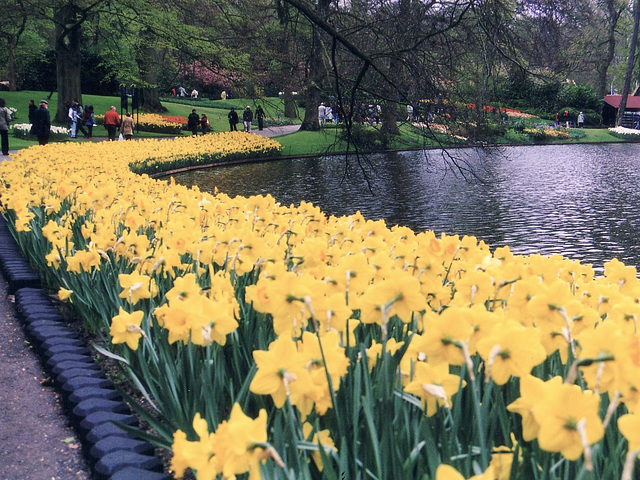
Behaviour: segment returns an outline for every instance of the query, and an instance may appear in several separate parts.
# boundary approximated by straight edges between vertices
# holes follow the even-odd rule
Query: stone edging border
[[[138,421],[113,384],[95,362],[83,341],[65,322],[60,313],[41,286],[39,277],[22,255],[9,231],[4,218],[0,217],[0,270],[8,282],[8,293],[15,296],[15,306],[19,320],[46,370],[54,381],[55,388],[62,394],[65,410],[80,440],[93,477],[98,480],[171,480],[171,476],[164,474],[162,461],[154,455],[154,446],[149,442],[138,439],[116,426],[114,420],[134,427],[138,427]]]

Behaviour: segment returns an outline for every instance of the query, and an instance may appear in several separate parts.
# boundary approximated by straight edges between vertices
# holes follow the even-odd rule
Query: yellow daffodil
[[[119,296],[128,301],[131,305],[135,305],[142,299],[146,299],[151,298],[152,294],[156,290],[155,285],[155,281],[151,278],[136,271],[129,274],[119,274],[118,279],[122,290]]]
[[[640,415],[636,413],[631,414],[627,414],[618,418],[618,427],[623,436],[628,442],[628,451],[633,452],[640,450]]]
[[[306,360],[297,350],[295,342],[285,336],[281,336],[269,345],[268,351],[257,350],[252,353],[258,369],[250,385],[250,391],[257,394],[266,395],[271,395],[277,408],[281,408],[288,397],[294,405],[308,394],[313,391],[313,385],[309,373],[306,369]]]
[[[333,439],[330,436],[330,431],[328,430],[315,431],[312,425],[308,423],[303,423],[303,434],[306,439],[309,439],[310,442],[318,445],[318,448],[330,449],[337,452]],[[312,458],[318,469],[318,470],[322,472],[324,467],[321,456],[319,451],[314,451],[312,454]]]
[[[532,369],[546,359],[546,353],[540,342],[540,331],[533,328],[527,328],[516,322],[507,321],[498,325],[485,337],[479,340],[477,346],[478,352],[485,363],[485,370],[497,385],[504,385],[512,375],[521,377],[530,373]]]
[[[458,392],[460,386],[461,380],[459,376],[449,373],[449,365],[444,363],[434,366],[424,362],[420,362],[414,365],[414,375],[412,381],[404,388],[405,392],[418,396],[423,402],[425,412],[428,417],[433,416],[436,412],[439,406],[451,409],[451,397]]]
[[[119,314],[112,318],[110,331],[112,344],[125,343],[132,350],[137,350],[140,338],[144,335],[144,332],[140,326],[144,317],[144,311],[136,311],[132,313],[129,313],[120,308]]]
[[[569,460],[575,460],[580,457],[587,447],[599,441],[605,435],[601,420],[598,414],[600,398],[591,391],[583,391],[578,385],[562,384],[553,384],[546,387],[547,396],[536,403],[533,409],[533,416],[540,427],[537,438],[541,449],[552,452],[559,452]]]

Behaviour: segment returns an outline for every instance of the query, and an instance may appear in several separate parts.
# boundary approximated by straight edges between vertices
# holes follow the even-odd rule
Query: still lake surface
[[[386,220],[388,227],[396,224],[410,227],[415,231],[432,230],[449,234],[474,235],[494,248],[507,245],[517,254],[558,254],[592,265],[601,272],[603,263],[615,257],[629,265],[640,266],[640,144],[610,144],[606,145],[566,145],[509,147],[493,151],[461,150],[387,153],[345,160],[345,156],[286,160],[201,170],[175,175],[176,181],[184,185],[198,185],[202,191],[213,191],[215,187],[231,196],[241,195],[272,194],[282,205],[297,204],[302,200],[312,202],[329,215],[347,215],[360,210],[366,218]],[[463,176],[454,162],[467,170]]]

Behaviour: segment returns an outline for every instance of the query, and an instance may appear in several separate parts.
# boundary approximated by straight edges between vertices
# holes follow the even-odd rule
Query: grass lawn
[[[231,107],[236,108],[241,119],[242,110],[249,104],[254,111],[258,104],[262,105],[268,120],[279,120],[283,110],[283,101],[279,98],[251,99],[241,98],[225,100],[211,100],[202,98],[197,100],[179,99],[175,102],[163,101],[163,105],[167,108],[167,115],[187,117],[194,107],[200,115],[206,113],[213,131],[225,131],[229,129],[227,115]],[[278,141],[283,145],[283,154],[292,156],[341,152],[345,150],[347,144],[340,137],[340,129],[326,128],[317,132],[299,132],[278,137]],[[27,123],[28,102],[31,98],[38,104],[41,99],[47,99],[52,116],[57,108],[57,96],[55,92],[49,99],[49,92],[22,91],[18,92],[2,92],[2,97],[6,100],[7,106],[18,108],[14,119],[16,123]],[[396,149],[427,148],[439,146],[437,142],[422,135],[419,129],[404,123],[400,128],[400,134],[389,147]],[[625,142],[625,140],[610,135],[606,128],[583,129],[584,136],[578,140],[568,140],[561,143]],[[83,104],[93,105],[96,114],[104,114],[113,105],[119,107],[121,98],[93,95],[83,95]],[[501,139],[499,143],[510,144],[534,143],[527,137],[512,133]],[[29,147],[37,142],[10,137],[10,149],[15,150]],[[136,137],[172,137],[168,135],[139,132]],[[106,130],[98,125],[94,130],[95,137],[106,137]],[[527,124],[540,124],[549,122],[541,119],[527,119]],[[291,123],[299,123],[304,113],[302,109],[298,119],[293,119]],[[450,139],[442,135],[443,144],[450,144]],[[84,141],[80,139],[72,141]]]

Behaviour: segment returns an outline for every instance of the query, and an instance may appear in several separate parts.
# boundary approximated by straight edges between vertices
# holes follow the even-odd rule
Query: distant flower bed
[[[30,133],[31,128],[31,124],[16,124],[11,126],[13,130],[15,137],[27,140],[37,140],[36,136]],[[70,132],[68,128],[57,126],[51,126],[51,132],[49,140],[54,142],[57,141],[65,141],[69,138]]]
[[[640,130],[633,129],[622,127],[616,127],[614,128],[609,128],[608,130],[610,134],[616,137],[626,139],[636,139],[640,138]]]
[[[181,124],[182,128],[186,128],[188,121],[187,117],[183,116],[182,116],[161,115],[162,118],[167,122],[174,124]]]
[[[153,133],[170,134],[177,135],[181,134],[182,127],[182,123],[173,120],[169,120],[158,114],[141,114],[133,116],[139,130],[140,131]],[[96,124],[103,125],[104,121],[104,115],[95,115],[94,118]],[[183,118],[181,117],[167,117],[170,118]]]
[[[151,174],[179,168],[250,158],[264,158],[278,155],[281,148],[280,144],[274,140],[257,135],[250,135],[243,132],[225,132],[191,138],[186,142],[164,143],[158,150],[158,142],[149,143],[149,149],[132,159],[128,166],[135,173],[144,173]]]
[[[485,112],[497,114],[505,114],[510,117],[523,118],[536,118],[536,115],[525,113],[518,110],[504,107],[500,107],[489,105],[484,105],[483,109]],[[468,108],[473,109],[475,108],[475,104],[472,103],[468,105]]]
[[[537,141],[551,140],[566,139],[570,139],[572,138],[566,130],[562,128],[549,128],[540,127],[536,128],[525,128],[523,131],[524,134]]]

